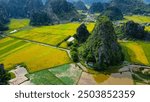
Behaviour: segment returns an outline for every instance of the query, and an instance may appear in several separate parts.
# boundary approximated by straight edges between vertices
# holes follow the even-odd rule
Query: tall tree
[[[0,64],[0,85],[7,85],[8,83],[8,79],[9,81],[11,77],[10,74],[9,74],[5,71],[4,66],[3,64]]]

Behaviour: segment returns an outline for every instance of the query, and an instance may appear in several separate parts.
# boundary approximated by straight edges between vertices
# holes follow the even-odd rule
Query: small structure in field
[[[74,37],[70,37],[67,41],[68,42],[72,42],[76,39]]]
[[[14,30],[9,33],[11,34],[18,32],[16,31],[18,30]]]

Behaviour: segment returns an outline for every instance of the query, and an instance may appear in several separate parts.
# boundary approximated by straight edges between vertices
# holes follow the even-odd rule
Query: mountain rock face
[[[150,4],[150,0],[144,0],[144,2]]]
[[[26,4],[25,4],[24,8],[26,12],[28,17],[32,16],[30,15],[33,14],[33,12],[35,12],[39,11],[43,9],[43,4],[41,0],[27,0]]]
[[[139,13],[143,12],[141,13],[150,12],[150,7],[147,7],[149,6],[142,1],[144,0],[111,0],[111,1],[110,5],[113,6],[117,7],[124,13],[133,13],[138,11]]]
[[[96,2],[98,3],[93,3],[90,8],[89,11],[92,13],[99,13],[103,11],[104,9],[104,7],[102,3],[100,2]]]
[[[9,28],[5,27],[5,23],[6,25],[9,21],[8,13],[6,7],[6,5],[5,4],[0,2],[0,31],[7,30]]]
[[[94,66],[96,70],[101,70],[109,66],[116,65],[120,63],[124,60],[124,56],[123,56],[121,48],[118,42],[117,41],[117,37],[116,37],[112,22],[110,21],[108,17],[102,16],[98,18],[97,22],[92,34],[91,35],[83,47],[83,49],[81,53],[80,51],[81,56],[85,59],[87,63],[90,62],[94,63],[93,67]]]
[[[25,8],[24,10],[27,0],[9,0],[8,4],[9,6],[8,5],[9,16],[15,18],[22,18],[26,17],[27,14],[26,13]]]
[[[123,19],[123,15],[121,11],[121,10],[116,7],[110,7],[106,9],[106,10],[101,14],[110,18],[110,20],[114,21],[117,20],[122,20]]]
[[[84,25],[86,24],[82,24],[78,27],[76,35],[76,39],[77,39],[79,43],[84,43],[88,38],[90,34],[89,31],[88,31],[86,26]]]
[[[111,1],[109,0],[80,0],[83,2],[88,5],[92,5],[93,3],[100,2],[105,3]],[[66,0],[70,2],[75,2],[79,0]]]
[[[78,16],[78,14],[74,6],[72,6],[74,5],[70,3],[65,0],[48,0],[46,3],[46,9],[48,10],[52,9],[53,13],[55,13],[55,14],[60,21],[63,20],[70,20],[74,18],[77,18]]]
[[[51,18],[46,12],[42,11],[36,11],[38,12],[34,12],[31,14],[30,21],[30,25],[35,26],[39,26],[52,24],[53,22],[53,20]]]
[[[87,10],[87,8],[84,3],[85,2],[83,2],[80,0],[76,2],[73,2],[73,4],[77,10]]]

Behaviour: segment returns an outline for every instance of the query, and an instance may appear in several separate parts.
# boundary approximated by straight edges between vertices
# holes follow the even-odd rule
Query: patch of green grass
[[[138,78],[134,75],[132,73],[132,77],[134,81],[135,86],[136,85],[146,85],[148,84],[144,82]]]
[[[49,71],[47,70],[43,70],[45,71],[41,71],[31,74],[27,75],[27,76],[31,81],[33,83],[37,85],[64,85],[64,83],[62,81]]]
[[[11,72],[9,73],[11,77],[11,79],[12,79],[16,78],[15,74]]]
[[[69,64],[61,66],[51,69],[48,70],[51,72],[61,80],[67,85],[72,85],[77,84],[78,81],[81,75],[82,71],[73,65],[67,65]]]
[[[134,72],[137,74],[141,77],[146,80],[150,80],[150,74],[147,74],[147,75],[140,72]]]
[[[9,31],[13,30],[17,29],[15,30],[28,26],[30,21],[29,19],[11,19],[10,23],[8,24],[9,30]]]
[[[62,66],[59,66],[55,68],[50,69],[50,71],[54,74],[66,72],[70,67],[70,65],[68,64],[66,64]]]
[[[81,71],[82,72],[80,69],[76,68],[71,65],[67,64],[57,67],[47,70],[44,70],[40,71],[30,74],[27,75],[27,76],[31,81],[33,83],[37,85],[61,85],[63,84],[68,85],[72,85],[77,84],[78,81],[81,75]]]

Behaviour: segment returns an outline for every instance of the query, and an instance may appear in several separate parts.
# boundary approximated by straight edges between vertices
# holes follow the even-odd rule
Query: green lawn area
[[[27,75],[27,76],[31,81],[33,84],[38,85],[64,85],[64,83],[62,81],[49,71],[47,70],[43,70],[45,71],[41,71],[31,74]]]
[[[49,70],[45,70],[37,72],[30,74],[27,75],[27,76],[31,81],[33,83],[39,85],[63,85],[61,84],[68,85],[72,85],[77,84],[78,81],[80,77],[82,71],[79,69],[74,69],[71,65],[67,64],[65,65],[64,65],[50,69]]]
[[[29,26],[29,24],[30,20],[28,19],[11,19],[10,23],[8,24],[9,30],[9,31],[22,28],[28,26]]]

